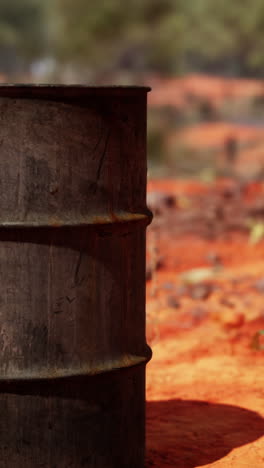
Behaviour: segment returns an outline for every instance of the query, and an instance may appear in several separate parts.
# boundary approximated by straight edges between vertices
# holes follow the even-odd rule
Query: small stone
[[[253,285],[256,290],[262,293],[264,293],[264,278],[261,278],[257,280],[254,284],[255,285]]]
[[[223,305],[229,308],[234,308],[235,306],[234,302],[232,302],[229,298],[225,297],[222,297],[219,302]]]
[[[222,191],[221,193],[222,197],[229,200],[230,199],[237,195],[239,192],[237,187],[225,187]]]
[[[170,194],[165,193],[157,191],[153,192],[149,192],[147,195],[147,204],[149,208],[153,211],[156,216],[162,214],[165,208],[174,208],[177,206],[177,202],[176,197]]]
[[[209,252],[206,257],[206,259],[210,264],[215,265],[221,265],[222,261],[220,256],[215,252]]]
[[[201,284],[195,285],[191,288],[189,294],[192,299],[204,300],[208,299],[212,292],[212,286],[209,284],[208,284],[204,283],[206,284]]]
[[[178,308],[180,307],[180,303],[178,299],[174,296],[168,296],[167,301],[167,305],[170,307],[174,308]]]
[[[252,339],[251,345],[253,349],[257,350],[258,351],[264,351],[264,330],[258,330],[260,331],[256,332]]]
[[[177,206],[176,199],[176,197],[172,195],[168,195],[164,197],[164,205],[169,208],[173,208]]]
[[[164,268],[165,264],[165,258],[163,257],[159,257],[156,263],[156,270],[159,270]]]
[[[203,281],[207,281],[215,278],[220,272],[220,267],[214,266],[216,267],[202,267],[196,268],[182,272],[180,275],[181,280],[185,283],[190,284],[188,285],[202,284]]]
[[[150,281],[152,279],[153,273],[151,268],[149,267],[147,267],[146,270],[146,274],[145,278],[146,276],[146,281]]]
[[[156,191],[155,192],[151,192],[147,193],[147,204],[149,208],[153,211],[157,212],[158,211],[162,211],[162,208],[164,204],[164,194],[160,192]]]

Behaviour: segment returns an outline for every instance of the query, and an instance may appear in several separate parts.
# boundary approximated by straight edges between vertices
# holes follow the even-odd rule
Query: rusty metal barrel
[[[78,467],[101,468],[144,468],[145,407],[145,366],[151,355],[145,339],[145,231],[151,217],[146,205],[146,98],[148,89],[143,87],[115,87],[0,85],[0,92],[0,401],[0,468],[73,468]]]

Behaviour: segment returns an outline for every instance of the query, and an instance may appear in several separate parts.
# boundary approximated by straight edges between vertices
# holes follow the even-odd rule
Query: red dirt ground
[[[232,137],[240,144],[247,144],[252,143],[257,144],[264,141],[263,133],[263,129],[242,125],[237,125],[221,121],[219,122],[201,123],[194,126],[188,127],[171,135],[168,140],[168,144],[173,144],[173,140],[177,140],[177,144],[182,143],[191,148],[199,149],[199,150],[203,149],[218,148],[223,149],[228,138]]]
[[[205,75],[191,74],[180,78],[148,77],[147,84],[152,87],[152,91],[149,96],[149,106],[152,108],[159,108],[164,106],[176,108],[180,110],[185,110],[192,107],[197,102],[206,101],[210,103],[212,107],[216,109],[220,107],[226,102],[231,102],[243,101],[258,98],[264,95],[264,80],[255,80],[214,77]]]
[[[263,173],[264,167],[264,142],[263,129],[250,126],[234,124],[222,121],[216,122],[205,122],[186,127],[180,130],[172,131],[168,136],[165,143],[166,151],[175,155],[180,147],[191,150],[194,156],[198,153],[211,151],[211,159],[212,165],[216,163],[218,167],[221,167],[226,159],[227,145],[231,138],[237,146],[237,150],[234,167],[235,173],[240,177],[254,179],[260,172]]]
[[[149,181],[148,193],[149,204],[156,214],[156,218],[148,230],[147,307],[148,340],[153,350],[153,358],[147,368],[147,454],[146,467],[157,467],[192,468],[205,467],[260,468],[264,466],[264,375],[263,371],[264,355],[264,342],[258,332],[264,328],[264,240],[252,238],[250,226],[263,223],[264,209],[264,183],[241,184],[228,180],[206,185],[199,182],[164,181]]]

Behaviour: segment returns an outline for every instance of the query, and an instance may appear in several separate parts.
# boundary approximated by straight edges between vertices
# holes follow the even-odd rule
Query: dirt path
[[[208,228],[206,215],[201,208],[212,202],[214,196],[219,200],[219,187],[208,188],[174,182],[156,182],[149,187],[152,192],[185,196],[181,209],[171,202],[163,208],[159,206],[159,220],[148,233],[150,249],[148,260],[150,270],[147,292],[148,339],[153,349],[153,359],[147,368],[147,467],[160,467],[190,468],[207,467],[264,468],[264,353],[258,331],[264,328],[264,241],[250,242],[250,232],[245,230],[244,222],[248,215],[248,207],[258,206],[262,195],[263,185],[248,187],[241,199],[229,202],[229,207],[235,203],[234,213],[237,213],[236,228],[230,227],[229,216],[225,211],[226,197],[222,198],[223,215],[218,223],[218,227],[212,226]],[[198,204],[190,206],[187,198],[195,192],[203,195]],[[184,215],[188,209],[189,213],[189,227]],[[176,226],[180,219],[185,220],[178,230]],[[198,224],[192,233],[193,218]],[[262,215],[258,214],[257,223],[261,222]]]

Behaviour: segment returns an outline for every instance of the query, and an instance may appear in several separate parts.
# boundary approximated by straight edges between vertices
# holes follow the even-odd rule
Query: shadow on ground
[[[146,468],[160,467],[194,468],[212,463],[226,456],[232,449],[252,442],[264,435],[264,419],[257,413],[237,406],[210,403],[202,401],[174,400],[167,401],[155,401],[147,402],[147,445]]]

